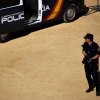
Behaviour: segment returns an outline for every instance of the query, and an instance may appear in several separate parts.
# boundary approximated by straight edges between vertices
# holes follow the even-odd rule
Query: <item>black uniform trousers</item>
[[[96,87],[97,89],[100,85],[99,79],[98,76],[98,71],[97,73],[98,69],[98,64],[96,62],[92,61],[91,63],[85,62],[85,66],[84,66],[87,80],[88,81],[88,85],[91,86],[93,85],[93,81],[94,81]],[[91,79],[93,78],[93,80]],[[92,76],[92,77],[91,78],[91,76]]]

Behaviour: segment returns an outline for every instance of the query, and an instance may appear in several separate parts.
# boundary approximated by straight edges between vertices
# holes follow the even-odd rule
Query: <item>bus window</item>
[[[13,6],[20,4],[20,0],[0,0],[0,9],[8,7]]]

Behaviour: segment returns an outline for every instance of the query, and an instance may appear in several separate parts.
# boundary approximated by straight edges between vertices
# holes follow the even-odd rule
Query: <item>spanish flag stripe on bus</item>
[[[59,14],[62,8],[62,7],[64,0],[57,0],[51,12],[44,20],[44,21],[56,18]]]

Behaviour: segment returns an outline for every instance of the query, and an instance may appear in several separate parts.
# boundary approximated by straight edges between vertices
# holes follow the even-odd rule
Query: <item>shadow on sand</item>
[[[100,5],[94,5],[96,6],[92,6],[86,7],[87,13],[86,11],[85,16],[89,15],[96,12],[100,11]]]
[[[12,33],[11,34],[8,41],[21,37],[23,37],[29,34],[32,34],[30,33],[36,31],[40,30],[53,26],[58,25],[64,22],[62,21],[64,20],[60,20],[52,22],[51,22],[48,24],[39,25],[28,29],[23,30],[18,32]]]

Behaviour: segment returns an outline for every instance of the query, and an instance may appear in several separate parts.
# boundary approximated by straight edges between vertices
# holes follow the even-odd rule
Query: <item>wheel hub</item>
[[[6,32],[5,34],[1,34],[1,38],[3,39],[7,37],[8,35]]]
[[[67,13],[67,15],[70,19],[71,18],[74,16],[74,9],[69,9]]]
[[[7,41],[10,34],[11,33],[2,33],[4,34],[0,34],[0,42],[2,42],[2,43]]]

